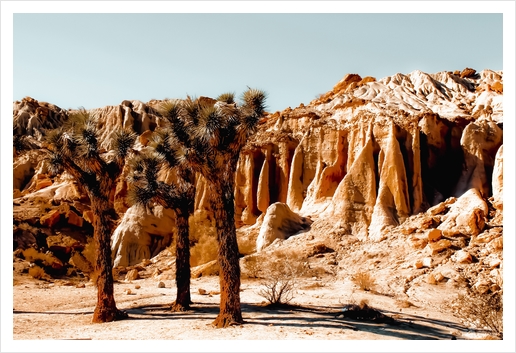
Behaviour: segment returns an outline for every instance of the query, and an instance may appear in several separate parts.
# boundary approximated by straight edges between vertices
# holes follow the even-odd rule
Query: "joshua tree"
[[[236,167],[240,152],[250,135],[255,132],[258,123],[264,112],[266,95],[262,90],[249,89],[242,96],[242,104],[238,105],[234,100],[234,93],[225,93],[215,100],[202,97],[195,100],[189,97],[185,100],[168,100],[162,103],[160,110],[162,115],[169,120],[173,128],[170,138],[170,145],[177,146],[175,157],[179,165],[185,165],[204,176],[208,183],[211,207],[214,213],[218,244],[218,263],[220,267],[220,288],[221,292],[220,311],[213,324],[218,327],[226,327],[232,324],[243,322],[240,301],[240,279],[239,254],[234,216],[234,191]]]
[[[176,223],[178,232],[176,242],[176,282],[177,290],[176,299],[172,306],[172,311],[183,311],[188,309],[191,303],[190,286],[190,255],[189,232],[189,217],[194,211],[195,188],[193,174],[189,169],[179,165],[175,157],[175,152],[170,143],[171,130],[167,129],[161,132],[155,142],[155,152],[136,156],[130,160],[131,171],[129,178],[132,184],[129,194],[130,202],[147,206],[154,202],[168,208],[174,209],[176,213]],[[163,164],[175,171],[176,180],[172,185],[158,180],[158,171]]]
[[[110,241],[112,229],[111,222],[116,216],[110,195],[117,179],[121,173],[125,160],[132,148],[136,135],[126,130],[121,130],[113,132],[111,144],[112,154],[110,159],[103,156],[98,138],[98,129],[94,118],[86,110],[82,109],[71,116],[66,127],[53,130],[49,135],[49,159],[52,173],[58,173],[63,170],[71,174],[75,179],[86,191],[90,199],[93,218],[95,253],[95,262],[94,267],[96,278],[95,280],[98,292],[97,297],[97,302],[92,321],[97,322],[108,322],[126,317],[127,314],[117,309],[113,291],[113,280]]]

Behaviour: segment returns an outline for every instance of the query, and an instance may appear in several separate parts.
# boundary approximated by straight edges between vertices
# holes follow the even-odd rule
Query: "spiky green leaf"
[[[218,145],[220,137],[220,130],[224,127],[224,122],[222,117],[219,112],[218,108],[214,106],[205,106],[199,111],[199,115],[198,124],[195,128],[195,138],[199,140],[202,144],[208,144],[213,147]]]
[[[179,100],[173,99],[169,99],[164,101],[157,107],[158,112],[171,123],[173,124],[179,119],[181,112],[181,101]]]
[[[231,92],[227,92],[220,95],[215,99],[218,101],[223,102],[229,104],[234,104],[235,102],[235,94]]]
[[[135,133],[127,129],[121,129],[114,132],[113,137],[113,142],[112,147],[118,157],[123,159],[128,155],[132,148],[136,140],[137,136]]]

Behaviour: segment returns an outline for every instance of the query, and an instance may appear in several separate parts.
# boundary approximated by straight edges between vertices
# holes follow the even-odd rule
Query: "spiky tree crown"
[[[97,120],[84,109],[80,110],[72,114],[64,126],[60,128],[50,131],[47,135],[47,141],[49,145],[49,153],[50,169],[55,175],[65,169],[77,178],[80,183],[93,184],[103,178],[115,178],[121,171],[121,169],[136,139],[136,134],[128,130],[115,130],[112,135],[111,145],[115,156],[114,161],[108,162],[102,158],[97,124]]]
[[[193,190],[193,185],[188,185],[188,180],[183,179],[172,185],[158,179],[159,171],[167,166],[166,159],[160,154],[155,151],[151,152],[147,151],[133,157],[129,161],[129,168],[130,172],[127,178],[131,185],[128,194],[127,199],[130,205],[138,204],[148,207],[156,203],[168,208],[179,208],[183,207],[191,208],[194,199]]]
[[[162,103],[159,109],[160,113],[170,122],[170,130],[166,133],[171,137],[166,139],[159,135],[156,149],[158,152],[174,150],[173,161],[177,164],[187,164],[192,168],[205,176],[214,175],[221,172],[225,167],[222,163],[224,159],[218,157],[222,155],[230,155],[234,156],[238,154],[250,135],[256,131],[257,125],[265,110],[266,93],[257,89],[250,89],[242,94],[241,105],[235,102],[233,93],[223,93],[215,100],[188,97],[184,100],[168,100]]]

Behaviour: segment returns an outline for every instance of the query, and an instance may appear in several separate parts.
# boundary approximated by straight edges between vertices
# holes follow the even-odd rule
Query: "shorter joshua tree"
[[[109,322],[127,317],[126,313],[117,309],[114,297],[113,286],[114,282],[112,271],[113,267],[110,246],[113,220],[117,218],[113,205],[111,194],[116,182],[122,171],[126,158],[131,152],[136,136],[133,132],[126,130],[118,130],[113,132],[111,142],[111,154],[102,154],[98,133],[96,119],[85,110],[81,108],[77,113],[72,114],[64,127],[51,131],[48,136],[49,147],[48,147],[50,167],[52,173],[56,174],[64,170],[74,177],[77,182],[85,189],[90,199],[93,216],[95,255],[94,273],[97,290],[97,302],[92,321],[97,322]]]
[[[154,203],[160,204],[164,207],[174,209],[176,214],[177,237],[176,242],[176,282],[177,290],[176,299],[171,306],[173,311],[184,311],[189,309],[191,303],[190,286],[190,278],[191,274],[190,267],[189,220],[189,216],[194,212],[194,202],[195,194],[194,175],[189,169],[178,166],[169,140],[170,130],[165,130],[160,133],[155,141],[155,151],[138,155],[130,160],[130,173],[128,178],[132,185],[128,195],[130,203],[143,205],[147,207]],[[158,171],[165,166],[174,171],[176,178],[172,185],[158,179]]]

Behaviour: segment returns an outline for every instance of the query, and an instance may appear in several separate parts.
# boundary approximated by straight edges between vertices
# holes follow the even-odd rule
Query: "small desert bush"
[[[190,265],[193,267],[201,265],[217,259],[218,245],[216,235],[216,229],[213,221],[207,218],[205,212],[196,212],[189,218],[190,238]]]
[[[49,266],[52,265],[55,261],[59,261],[53,255],[45,253],[42,253],[37,250],[33,248],[28,248],[22,251],[23,256],[28,262],[33,263],[37,263],[45,266]]]
[[[243,270],[242,272],[249,278],[259,278],[262,267],[259,259],[258,256],[254,255],[250,255],[243,258],[242,263],[243,261]]]
[[[95,263],[95,245],[93,239],[89,239],[82,252],[81,252],[84,258],[93,266]]]
[[[304,275],[305,271],[304,265],[299,254],[297,253],[278,252],[273,256],[267,258],[267,260],[261,263],[260,275],[262,278],[261,284],[262,288],[258,294],[263,297],[271,304],[288,304],[294,297],[298,279]]]
[[[36,279],[40,279],[44,277],[46,274],[43,268],[40,267],[36,265],[33,266],[28,269],[28,274],[34,278]]]
[[[358,272],[352,276],[352,280],[354,284],[355,284],[361,289],[365,291],[371,291],[375,289],[376,283],[374,278],[370,273],[365,271],[360,271],[362,272]]]
[[[82,256],[91,266],[92,271],[88,273],[85,273],[90,279],[92,283],[96,284],[98,274],[99,273],[94,270],[96,261],[96,254],[95,243],[93,238],[89,238],[86,245],[85,246],[81,253]],[[113,270],[113,274],[115,274],[114,268]],[[116,278],[118,277],[113,277]]]
[[[459,294],[455,300],[449,305],[452,312],[463,324],[476,329],[486,330],[492,335],[503,340],[503,291],[481,293],[472,288],[467,288],[466,294]]]
[[[385,315],[377,309],[369,305],[368,299],[361,299],[359,303],[353,302],[346,305],[343,309],[341,314],[344,318],[348,318],[356,320],[375,321],[381,323],[386,323],[391,324],[395,323],[395,319],[389,316]]]
[[[256,236],[253,236],[249,234],[244,235],[240,234],[237,233],[238,248],[240,253],[244,255],[248,255],[252,254],[256,252]]]

